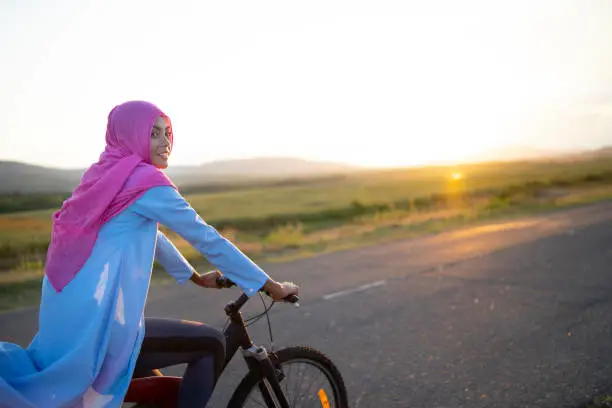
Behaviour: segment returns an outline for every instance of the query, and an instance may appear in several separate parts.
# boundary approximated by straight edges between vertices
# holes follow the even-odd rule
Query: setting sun
[[[460,172],[456,172],[452,174],[451,177],[454,180],[461,180],[463,178],[463,174]]]

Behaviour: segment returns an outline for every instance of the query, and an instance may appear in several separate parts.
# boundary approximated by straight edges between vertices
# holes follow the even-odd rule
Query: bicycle
[[[254,344],[246,328],[266,315],[267,319],[271,340],[272,332],[268,314],[275,302],[265,307],[264,312],[244,321],[240,310],[250,298],[243,293],[237,300],[228,303],[224,309],[229,321],[223,331],[227,344],[224,370],[239,348],[247,364],[248,372],[239,383],[228,403],[228,408],[234,408],[254,406],[273,408],[315,407],[320,408],[348,408],[347,391],[341,374],[333,362],[323,353],[310,347],[296,346],[285,348],[275,352]],[[181,377],[169,376],[159,376],[133,379],[124,400],[127,403],[137,403],[136,407],[174,408],[176,403],[181,382]],[[226,288],[235,286],[234,282],[223,276],[217,279],[217,287]],[[283,301],[297,305],[299,297],[291,294]],[[291,384],[296,387],[290,389]]]

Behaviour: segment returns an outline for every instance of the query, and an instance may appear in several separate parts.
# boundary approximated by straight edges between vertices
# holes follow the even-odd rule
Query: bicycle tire
[[[334,407],[341,408],[348,408],[348,400],[346,388],[341,373],[332,361],[324,354],[319,351],[309,347],[296,346],[283,349],[275,353],[277,358],[277,363],[282,368],[283,364],[298,361],[304,361],[318,368],[326,376],[333,391]],[[251,392],[262,379],[260,374],[253,372],[249,372],[241,381],[229,401],[228,408],[239,408],[243,407]]]

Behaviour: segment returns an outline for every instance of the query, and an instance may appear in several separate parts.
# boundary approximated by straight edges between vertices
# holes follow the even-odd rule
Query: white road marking
[[[349,289],[333,293],[323,296],[323,300],[328,300],[333,298],[342,296],[366,290],[374,287],[381,286],[386,284],[386,280],[381,280],[372,283],[357,287],[358,288]]]

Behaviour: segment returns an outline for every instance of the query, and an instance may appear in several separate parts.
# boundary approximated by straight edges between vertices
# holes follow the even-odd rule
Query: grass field
[[[612,198],[612,161],[598,160],[589,162],[561,163],[528,162],[484,164],[455,167],[438,167],[365,172],[304,180],[287,180],[281,183],[262,182],[244,189],[186,195],[187,199],[206,221],[215,226],[257,261],[278,261],[393,239],[432,233],[494,219],[574,206]],[[51,215],[56,209],[0,214],[0,293],[3,299],[0,303],[0,310],[26,303],[36,295],[51,227]],[[179,237],[167,231],[186,257],[202,267],[206,267],[203,258]]]

